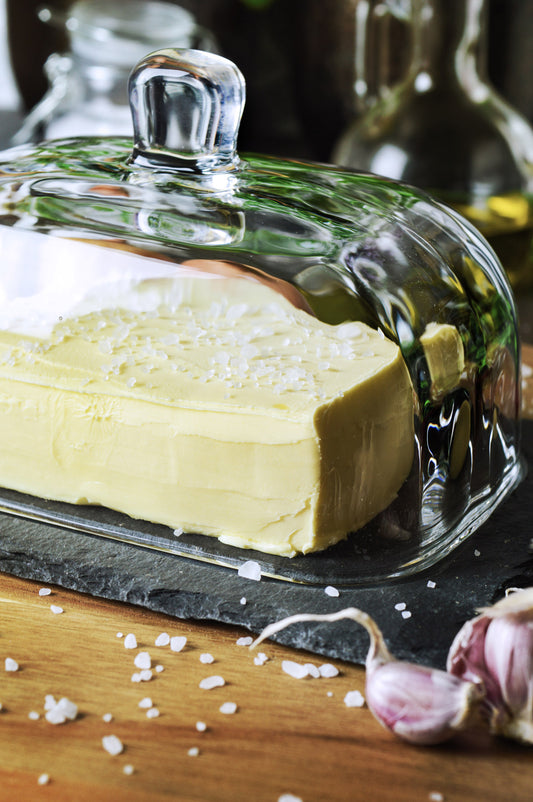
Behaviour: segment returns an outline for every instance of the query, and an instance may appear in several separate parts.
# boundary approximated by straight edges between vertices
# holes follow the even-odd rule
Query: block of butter
[[[26,315],[17,317],[16,299],[0,325],[0,484],[31,495],[73,503],[103,505],[137,518],[217,537],[227,544],[287,556],[325,549],[368,522],[393,501],[411,469],[413,457],[413,392],[406,366],[396,345],[363,324],[350,322],[335,327],[321,322],[270,288],[254,280],[201,276],[169,266],[149,275],[127,277],[117,268],[83,294],[83,280],[54,311],[41,298],[25,299]]]

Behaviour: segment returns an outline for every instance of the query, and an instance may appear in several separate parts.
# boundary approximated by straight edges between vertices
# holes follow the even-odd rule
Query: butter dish
[[[21,146],[0,154],[0,345],[1,509],[145,547],[234,567],[268,553],[273,576],[303,582],[371,583],[409,575],[435,564],[480,526],[521,479],[519,345],[514,299],[501,266],[485,240],[461,216],[412,187],[337,167],[237,152],[236,145],[245,92],[239,68],[218,55],[191,50],[160,50],[145,57],[132,72],[129,86],[135,138],[71,138]]]

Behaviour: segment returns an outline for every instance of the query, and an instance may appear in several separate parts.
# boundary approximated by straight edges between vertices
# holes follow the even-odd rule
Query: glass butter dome
[[[193,50],[161,50],[140,61],[129,80],[135,139],[70,138],[14,148],[0,155],[1,248],[0,367],[2,442],[0,461],[1,507],[11,513],[234,568],[256,559],[265,575],[307,583],[368,584],[416,573],[438,562],[481,525],[521,479],[519,353],[516,313],[510,286],[492,249],[466,220],[422,192],[387,179],[328,166],[236,152],[236,139],[244,102],[244,81],[237,67],[217,55]]]

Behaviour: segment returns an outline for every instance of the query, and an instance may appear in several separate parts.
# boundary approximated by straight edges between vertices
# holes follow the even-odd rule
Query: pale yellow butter
[[[411,468],[413,456],[413,402],[411,381],[397,346],[359,322],[330,326],[297,309],[268,287],[245,279],[173,278],[166,274],[150,280],[134,278],[127,284],[104,283],[87,303],[74,304],[69,313],[25,332],[20,324],[0,333],[0,484],[27,494],[69,502],[103,505],[139,518],[214,536],[229,544],[287,556],[323,549],[364,525],[393,501]]]

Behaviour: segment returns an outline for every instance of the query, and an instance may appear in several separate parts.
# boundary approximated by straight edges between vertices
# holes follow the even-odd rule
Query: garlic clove
[[[396,660],[388,651],[379,627],[369,615],[356,608],[349,608],[330,615],[294,615],[268,626],[252,644],[250,648],[254,648],[265,639],[294,623],[316,621],[334,622],[343,619],[350,619],[363,626],[370,636],[370,645],[366,660],[366,674],[365,691],[368,707],[379,722],[402,739],[411,743],[429,745],[439,743],[449,738],[456,732],[466,727],[477,710],[484,693],[482,685],[464,680],[440,670]]]
[[[455,638],[448,655],[447,666],[449,672],[463,679],[482,681],[486,690],[484,712],[489,720],[491,732],[519,740],[526,743],[533,743],[533,588],[522,591],[518,591],[483,610],[481,614],[465,624]]]

